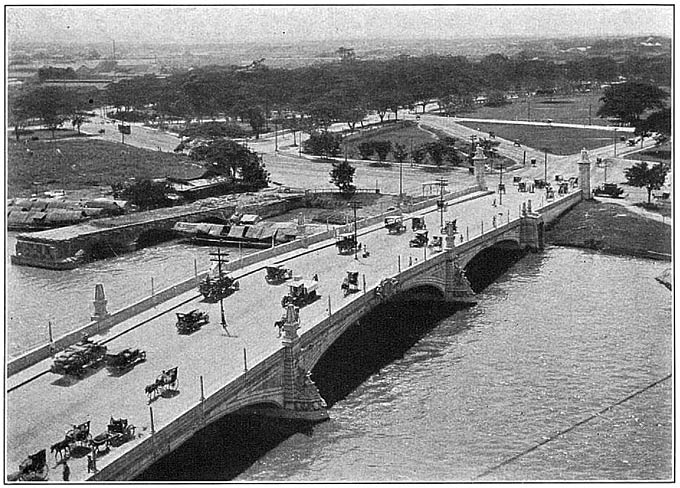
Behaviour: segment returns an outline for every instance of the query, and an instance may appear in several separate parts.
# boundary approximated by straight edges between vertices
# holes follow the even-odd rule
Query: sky
[[[477,5],[457,6],[446,4],[426,6],[399,4],[308,5],[287,6],[280,4],[265,6],[254,4],[192,7],[186,6],[104,7],[90,2],[89,6],[61,7],[34,6],[30,7],[5,6],[7,41],[11,42],[108,42],[112,40],[124,42],[172,42],[183,43],[255,41],[284,42],[382,38],[411,39],[426,39],[529,36],[536,37],[608,36],[615,35],[663,35],[671,38],[673,32],[673,8],[671,4],[655,6],[598,4],[594,6],[565,4],[545,6]]]

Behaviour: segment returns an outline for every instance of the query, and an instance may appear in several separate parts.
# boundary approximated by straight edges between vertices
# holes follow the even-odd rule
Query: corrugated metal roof
[[[235,225],[230,228],[229,232],[228,237],[233,238],[242,238],[244,235],[247,229],[245,226],[241,226]]]

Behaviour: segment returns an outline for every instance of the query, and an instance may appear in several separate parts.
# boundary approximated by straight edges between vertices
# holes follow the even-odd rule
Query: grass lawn
[[[53,136],[52,131],[45,129],[35,129],[31,130],[26,130],[20,131],[20,142],[37,138],[41,140],[52,140]],[[88,134],[81,133],[79,134],[77,130],[65,129],[61,128],[54,131],[54,139],[61,139],[75,137],[89,137]],[[16,140],[14,129],[8,132],[8,138],[15,142]]]
[[[7,197],[28,196],[36,191],[36,186],[40,186],[40,192],[49,189],[68,189],[73,190],[98,185],[107,185],[133,177],[138,178],[155,178],[168,176],[181,177],[197,177],[203,173],[203,168],[187,160],[186,156],[147,150],[100,140],[74,139],[54,142],[40,141],[17,142],[10,138],[7,145]]]
[[[421,145],[432,142],[437,139],[430,133],[421,129],[414,125],[409,123],[391,123],[377,128],[365,129],[357,132],[344,138],[347,148],[348,159],[362,159],[358,147],[363,142],[389,140],[394,148],[396,142],[406,146],[406,151],[410,153],[412,147],[415,148]],[[390,152],[387,157],[387,161],[394,161],[394,155]],[[370,159],[377,161],[378,159],[375,153]]]
[[[548,149],[548,153],[559,155],[568,155],[577,153],[584,147],[589,150],[613,143],[613,136],[607,132],[599,130],[566,128],[544,126],[512,125],[470,122],[461,122],[461,124],[471,128],[477,128],[486,133],[493,131],[498,136],[512,141],[517,139],[523,144],[538,149]]]
[[[557,223],[547,233],[547,241],[553,244],[594,249],[610,254],[627,255],[659,259],[659,254],[670,255],[672,251],[672,229],[669,225],[634,214],[620,205],[594,201],[582,201],[561,217]]]
[[[624,159],[638,160],[656,162],[665,162],[670,163],[672,160],[672,149],[671,142],[669,141],[657,146],[625,156]]]
[[[604,94],[600,91],[583,94],[576,94],[569,96],[541,97],[532,97],[528,103],[526,98],[517,99],[512,103],[497,108],[482,106],[470,112],[457,114],[462,117],[509,120],[526,120],[539,121],[550,119],[554,122],[579,124],[600,125],[612,125],[606,120],[595,116],[601,104],[599,100]]]

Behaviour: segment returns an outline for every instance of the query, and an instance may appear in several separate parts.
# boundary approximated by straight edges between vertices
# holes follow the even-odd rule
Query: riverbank
[[[631,256],[652,259],[670,261],[672,256],[672,227],[660,222],[638,215],[619,205],[596,201],[582,201],[561,217],[546,233],[546,242],[550,244],[596,250],[607,254]]]

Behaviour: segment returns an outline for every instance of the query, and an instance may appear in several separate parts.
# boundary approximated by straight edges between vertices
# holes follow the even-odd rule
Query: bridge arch
[[[464,264],[465,275],[469,281],[474,292],[477,293],[493,282],[499,276],[509,269],[521,256],[525,254],[526,250],[516,238],[506,238],[493,243],[492,245],[485,247],[469,257]]]

